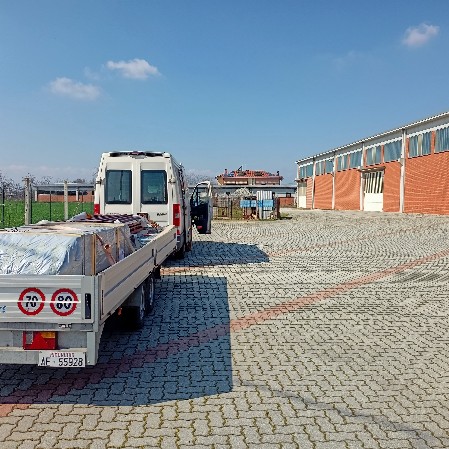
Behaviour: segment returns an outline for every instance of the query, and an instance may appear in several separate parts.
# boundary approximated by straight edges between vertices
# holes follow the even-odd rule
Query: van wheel
[[[146,303],[145,292],[144,286],[143,285],[139,287],[139,306],[133,306],[127,307],[127,326],[133,330],[137,330],[141,329],[144,325],[145,313],[145,307]]]
[[[155,294],[154,293],[154,277],[152,272],[145,282],[145,315],[149,315],[153,309],[154,305]]]
[[[188,252],[192,250],[193,243],[192,239],[187,243],[186,247],[186,251]]]
[[[182,259],[184,259],[186,251],[186,246],[185,242],[184,242],[181,247],[175,254],[175,258],[179,260]]]

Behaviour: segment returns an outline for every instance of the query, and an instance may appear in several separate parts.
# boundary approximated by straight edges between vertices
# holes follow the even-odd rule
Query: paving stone
[[[214,222],[212,235],[196,235],[193,247],[184,260],[169,260],[156,284],[156,305],[141,331],[132,332],[107,324],[101,341],[99,365],[81,370],[58,370],[16,365],[0,367],[0,449],[19,448],[161,448],[242,448],[361,449],[398,448],[441,449],[449,447],[449,335],[446,328],[449,316],[449,258],[443,254],[449,247],[449,217],[353,212],[293,210],[291,220],[240,222]],[[12,399],[20,403],[11,411]]]

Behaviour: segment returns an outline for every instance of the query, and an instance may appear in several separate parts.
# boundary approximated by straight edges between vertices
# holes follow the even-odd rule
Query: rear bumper
[[[25,350],[21,348],[0,347],[0,364],[25,364],[38,365],[39,357],[39,350]],[[71,352],[87,352],[87,348],[71,348],[67,349],[64,349],[64,351]],[[88,358],[86,353],[86,365],[88,365]]]
[[[0,364],[31,364],[38,365],[40,349],[23,349],[23,330],[0,330]],[[86,365],[96,365],[98,354],[98,344],[101,336],[101,332],[71,331],[58,332],[57,341],[57,347],[54,351],[75,352],[84,352],[86,355]]]

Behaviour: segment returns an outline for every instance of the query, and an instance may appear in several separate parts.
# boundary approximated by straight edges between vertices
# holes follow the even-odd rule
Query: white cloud
[[[345,55],[333,58],[333,63],[337,70],[342,70],[349,66],[351,66],[355,64],[364,58],[364,54],[354,51],[350,51],[345,54]]]
[[[84,70],[84,74],[86,78],[90,80],[97,81],[101,80],[101,75],[88,67],[85,67]]]
[[[156,67],[149,64],[146,60],[140,59],[134,59],[127,61],[117,61],[119,62],[109,61],[107,63],[107,68],[111,70],[118,70],[120,74],[126,78],[137,79],[146,79],[150,76],[156,76],[161,74]]]
[[[87,100],[89,101],[97,99],[100,95],[100,90],[97,86],[90,84],[84,84],[65,77],[61,77],[56,79],[50,83],[50,91],[55,94],[79,100]]]
[[[409,27],[405,32],[402,42],[405,46],[413,48],[422,46],[426,44],[429,40],[436,36],[439,32],[439,26],[425,24],[425,22],[415,27]]]

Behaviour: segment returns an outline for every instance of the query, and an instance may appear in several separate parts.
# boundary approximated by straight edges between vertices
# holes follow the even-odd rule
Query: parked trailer
[[[154,279],[158,277],[160,266],[176,249],[177,236],[175,226],[168,225],[150,241],[121,260],[113,264],[103,271],[92,275],[42,275],[4,274],[0,275],[0,363],[33,364],[41,366],[72,367],[90,365],[96,365],[100,339],[107,318],[121,307],[129,325],[135,328],[142,327],[145,315],[151,310],[154,298]]]

